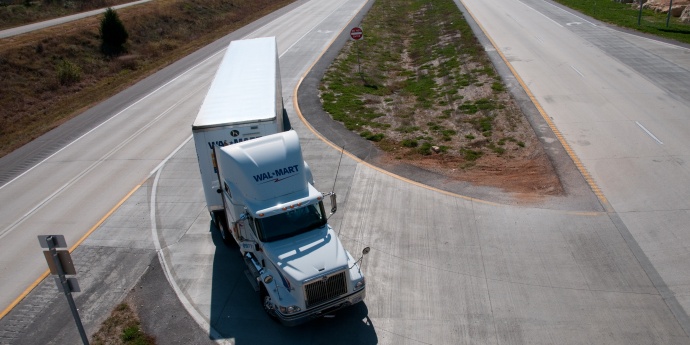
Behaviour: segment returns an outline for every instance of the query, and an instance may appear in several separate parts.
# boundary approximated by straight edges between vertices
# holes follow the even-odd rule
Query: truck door
[[[250,217],[245,219],[245,223],[243,227],[245,235],[245,242],[251,242],[251,245],[247,246],[243,245],[242,250],[246,252],[250,252],[254,254],[257,259],[261,262],[263,267],[263,252],[261,248],[261,243],[259,239],[257,227],[254,217]]]

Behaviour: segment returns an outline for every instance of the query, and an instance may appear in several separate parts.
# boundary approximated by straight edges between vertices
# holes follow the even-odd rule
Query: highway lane
[[[36,246],[36,235],[49,233],[64,234],[70,246],[75,244],[133,189],[144,181],[163,160],[191,134],[189,129],[224,51],[230,40],[226,39],[223,45],[214,44],[205,58],[179,71],[173,67],[176,75],[170,79],[150,78],[158,82],[146,90],[141,90],[123,107],[105,108],[105,112],[117,110],[101,124],[73,139],[62,148],[0,187],[0,199],[3,203],[0,213],[0,276],[13,278],[0,281],[0,306],[5,309],[45,271],[45,262]],[[308,29],[308,25],[293,26],[284,23],[285,28],[272,33],[279,36],[280,49],[286,49]],[[324,5],[318,6],[312,3],[303,7],[295,6],[294,18],[309,18],[308,14],[320,15],[333,11]],[[238,38],[247,31],[238,30]]]
[[[515,69],[601,188],[615,211],[661,276],[663,282],[686,310],[690,310],[690,272],[686,268],[690,263],[690,235],[687,231],[690,220],[690,154],[687,149],[690,142],[690,50],[617,31],[566,10],[548,1],[524,0],[510,0],[495,2],[463,0]]]

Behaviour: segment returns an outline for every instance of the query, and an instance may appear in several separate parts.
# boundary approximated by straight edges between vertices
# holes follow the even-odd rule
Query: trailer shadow
[[[265,343],[298,344],[326,343],[331,344],[377,344],[378,340],[374,326],[368,316],[368,309],[364,302],[339,311],[331,317],[318,319],[296,327],[286,327],[272,320],[264,313],[259,300],[259,294],[253,288],[245,274],[246,268],[237,246],[225,246],[219,233],[211,221],[210,228],[215,249],[213,268],[210,314],[211,331],[209,335],[210,339],[233,339],[235,344],[252,344]]]

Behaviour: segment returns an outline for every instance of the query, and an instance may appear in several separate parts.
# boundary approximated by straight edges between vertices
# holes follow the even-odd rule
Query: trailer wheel
[[[277,321],[279,321],[278,320],[274,305],[271,298],[263,284],[261,284],[260,289],[260,301],[264,310],[272,320]]]
[[[225,245],[229,246],[233,246],[237,244],[236,243],[230,232],[227,224],[227,220],[223,211],[214,211],[214,222],[220,233],[222,239]]]

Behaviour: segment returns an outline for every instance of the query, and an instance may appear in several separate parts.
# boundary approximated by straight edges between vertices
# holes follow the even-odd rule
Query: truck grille
[[[345,278],[345,271],[327,276],[322,277],[305,285],[304,288],[306,299],[306,307],[308,308],[328,301],[347,293],[347,282]]]

